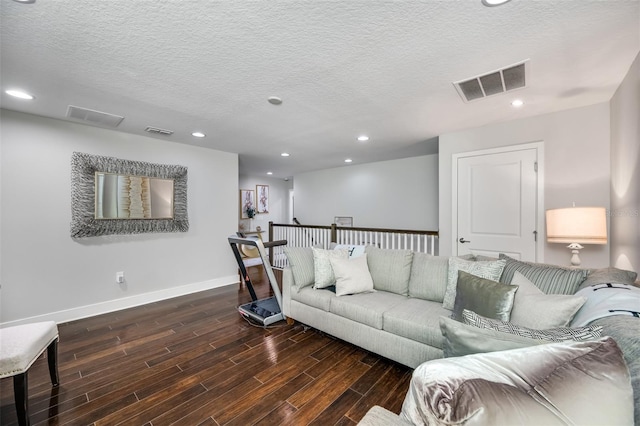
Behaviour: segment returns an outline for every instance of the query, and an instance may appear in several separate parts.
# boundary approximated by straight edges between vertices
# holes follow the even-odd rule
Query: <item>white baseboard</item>
[[[161,290],[128,297],[108,301],[69,309],[26,318],[2,323],[0,323],[0,328],[13,326],[36,322],[47,321],[54,321],[57,323],[62,323],[112,312],[137,306],[185,295],[211,289],[238,283],[238,276],[234,275],[205,281]]]

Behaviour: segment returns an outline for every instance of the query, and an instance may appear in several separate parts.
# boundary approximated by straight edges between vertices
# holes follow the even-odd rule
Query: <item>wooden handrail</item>
[[[439,231],[380,228],[354,227],[345,227],[334,224],[328,225],[302,225],[296,220],[297,224],[277,224],[269,222],[268,240],[272,241],[277,238],[286,238],[290,246],[313,246],[319,244],[327,248],[331,243],[355,245],[366,244],[373,244],[381,248],[400,249],[409,249],[434,255],[437,254],[437,247],[439,235]],[[283,252],[280,248],[275,256],[282,258]],[[270,249],[269,257],[274,260],[274,250]],[[276,234],[276,228],[281,229]]]
[[[371,232],[396,233],[403,233],[418,235],[422,235],[439,236],[439,231],[419,230],[398,229],[386,228],[377,228],[355,227],[345,227],[334,224],[328,225],[312,225],[290,224],[278,224],[270,221],[269,224],[269,240],[271,241],[273,237],[273,226],[282,227],[286,227],[301,228],[299,227],[314,229],[335,229],[356,231]],[[336,242],[334,238],[331,242]]]

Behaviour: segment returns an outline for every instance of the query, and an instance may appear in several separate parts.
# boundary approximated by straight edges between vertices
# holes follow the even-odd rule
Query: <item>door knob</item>
[[[463,237],[459,239],[459,242],[462,243],[470,243],[470,241],[469,240],[465,240]]]

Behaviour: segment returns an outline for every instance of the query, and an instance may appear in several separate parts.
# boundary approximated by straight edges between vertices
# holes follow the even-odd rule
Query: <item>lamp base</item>
[[[576,267],[580,266],[581,262],[580,258],[579,257],[579,250],[584,248],[583,246],[578,243],[572,243],[566,247],[572,250],[571,266]]]
[[[579,250],[575,249],[573,251],[572,249],[571,265],[575,267],[579,267],[581,264],[581,260],[579,257]]]

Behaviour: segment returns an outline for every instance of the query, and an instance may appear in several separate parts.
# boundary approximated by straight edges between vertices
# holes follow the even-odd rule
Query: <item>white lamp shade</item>
[[[603,207],[572,207],[568,208],[546,210],[547,241],[554,243],[604,244],[607,244],[607,232],[606,209]]]

